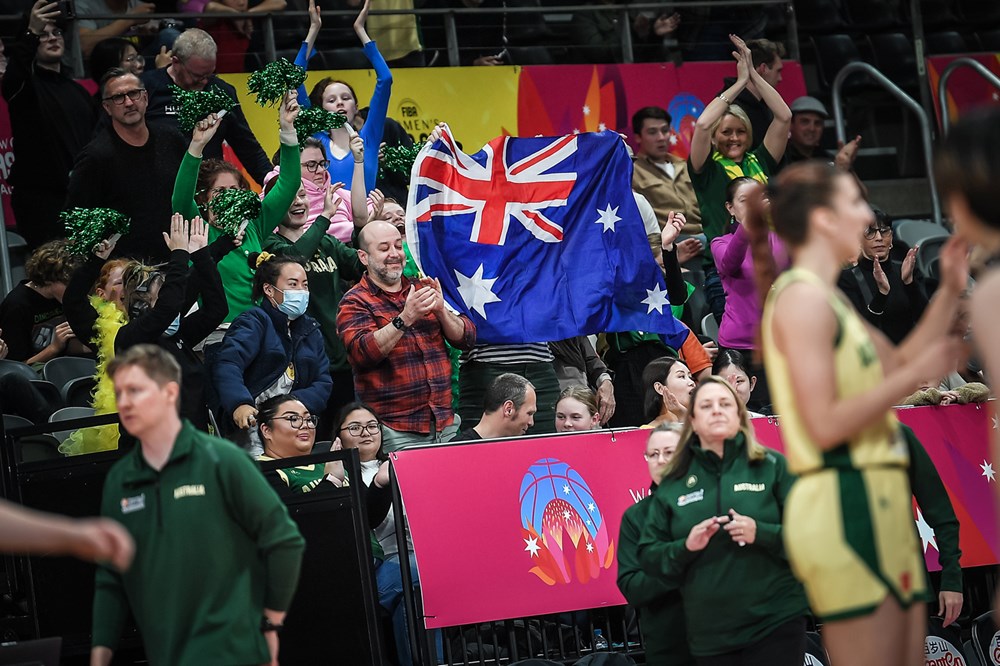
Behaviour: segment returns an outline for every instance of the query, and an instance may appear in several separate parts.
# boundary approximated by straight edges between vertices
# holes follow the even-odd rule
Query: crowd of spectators
[[[205,19],[174,36],[169,25],[147,35],[135,17],[78,26],[99,92],[92,98],[61,69],[65,40],[56,5],[39,0],[32,7],[26,32],[7,47],[10,61],[3,85],[18,149],[12,182],[18,227],[34,250],[26,266],[27,278],[0,302],[0,355],[38,368],[55,357],[78,355],[97,359],[95,413],[115,412],[105,368],[138,344],[159,347],[181,368],[178,413],[198,431],[215,431],[265,461],[308,453],[318,439],[360,451],[377,563],[379,601],[394,618],[401,662],[408,663],[393,517],[385,501],[385,454],[408,446],[614,427],[646,427],[669,433],[673,423],[689,422],[698,385],[713,374],[730,384],[705,390],[739,398],[739,417],[732,430],[747,433],[746,417],[772,412],[756,331],[763,312],[754,269],[763,262],[779,272],[790,266],[788,252],[773,232],[764,250],[749,243],[748,211],[768,206],[770,179],[789,163],[817,156],[850,173],[860,136],[829,156],[818,149],[826,108],[810,96],[786,103],[774,88],[781,79],[783,48],[770,40],[729,39],[737,70],[697,120],[687,161],[670,154],[670,114],[657,106],[637,110],[632,119],[635,154],[632,183],[654,259],[663,269],[673,315],[688,326],[687,340],[676,349],[655,333],[630,330],[560,341],[500,344],[478,338],[474,322],[446,306],[440,283],[415,271],[403,223],[405,186],[393,199],[379,168],[379,146],[388,131],[393,62],[405,62],[420,45],[397,39],[375,42],[366,1],[353,29],[378,80],[365,115],[351,86],[333,78],[287,96],[277,109],[280,149],[271,162],[238,107],[223,116],[212,114],[187,133],[181,130],[170,86],[193,91],[213,86],[235,99],[235,90],[215,75],[241,66],[225,49],[247,49],[255,33],[248,19]],[[841,275],[840,287],[863,317],[897,343],[914,327],[927,305],[931,277],[916,269],[916,247],[894,254],[892,220],[873,204],[860,255]],[[80,259],[64,241],[58,213],[71,207],[112,208],[130,217],[131,228],[122,238],[102,242]],[[631,27],[652,59],[663,60],[679,47],[675,35],[701,16],[636,14]],[[248,177],[262,186],[260,214],[234,233],[220,229],[213,200],[228,190],[249,190]],[[596,13],[573,20],[595,63],[619,48],[617,18]],[[310,492],[323,483],[343,483],[343,470],[320,466],[271,479],[279,493]],[[346,114],[348,125],[310,137],[297,136],[293,121],[309,104]],[[515,61],[514,23],[501,24],[498,43],[486,32],[471,64],[492,65]],[[947,377],[928,377],[927,388],[958,395],[960,384],[984,379],[974,359],[967,359]],[[4,410],[37,421],[46,416],[22,397],[36,388],[0,382]],[[60,450],[74,455],[118,447],[118,432],[74,438]],[[310,23],[297,60],[306,67],[323,35],[320,10],[310,3]],[[247,11],[247,2],[191,0],[181,12]],[[79,4],[78,12],[145,14],[152,4]],[[285,0],[265,0],[248,11],[279,11]],[[233,148],[244,170],[224,161],[223,141]],[[545,30],[528,22],[516,29]]]

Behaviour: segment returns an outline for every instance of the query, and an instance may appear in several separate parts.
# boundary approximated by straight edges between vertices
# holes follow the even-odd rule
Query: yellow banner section
[[[473,153],[490,140],[503,134],[514,134],[517,128],[519,67],[483,67],[400,69],[393,71],[393,83],[388,115],[401,124],[415,141],[425,140],[437,122],[447,122],[467,152]],[[278,149],[277,109],[259,107],[247,90],[248,74],[227,74],[219,76],[235,87],[239,93],[241,106],[250,126],[267,154],[271,156]],[[342,71],[309,72],[306,84],[308,93],[320,81],[328,76],[347,82],[357,92],[359,108],[368,107],[375,84],[375,73],[370,70],[346,70]]]

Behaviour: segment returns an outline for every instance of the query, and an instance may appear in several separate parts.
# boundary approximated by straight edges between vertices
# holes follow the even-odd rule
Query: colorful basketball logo
[[[520,501],[524,549],[532,564],[531,572],[548,585],[568,584],[574,582],[587,583],[597,578],[602,570],[612,567],[615,555],[613,539],[609,537],[606,526],[596,500],[583,477],[563,461],[546,457],[533,463],[523,478],[519,495]]]

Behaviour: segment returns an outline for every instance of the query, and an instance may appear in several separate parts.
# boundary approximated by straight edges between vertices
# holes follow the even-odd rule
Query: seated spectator
[[[145,58],[136,51],[134,42],[120,37],[112,37],[98,42],[94,47],[89,60],[89,70],[91,78],[98,86],[98,91],[94,96],[99,96],[99,89],[102,78],[110,69],[119,68],[138,77],[142,74],[145,68]]]
[[[880,330],[895,344],[899,344],[913,329],[929,303],[915,276],[916,257],[917,247],[911,248],[902,262],[891,258],[890,253],[893,246],[893,234],[891,220],[885,212],[872,206],[872,218],[863,235],[860,255],[855,266],[845,269],[838,280],[838,286],[850,300],[857,310],[867,321]]]
[[[366,0],[354,25],[354,29],[364,48],[364,52],[376,72],[376,81],[366,121],[359,133],[364,142],[365,192],[375,189],[378,169],[379,152],[392,84],[392,74],[378,49],[365,30],[365,26],[370,0]],[[345,82],[326,77],[314,86],[307,98],[304,86],[299,88],[299,102],[303,107],[320,106],[326,110],[345,114],[349,125],[353,123],[358,107],[357,97],[352,87]],[[351,136],[346,126],[315,135],[323,144],[327,159],[330,163],[328,167],[332,182],[350,182],[352,173],[350,141]],[[296,59],[296,64],[308,68],[308,46],[304,45]],[[348,238],[341,238],[343,242],[348,242]]]
[[[751,373],[749,362],[742,353],[733,349],[723,349],[715,359],[712,369],[712,374],[724,378],[732,387],[744,405],[748,404],[757,383],[758,377]],[[748,410],[748,416],[752,418],[766,416],[763,414]]]
[[[555,415],[556,432],[574,432],[601,429],[600,414],[598,410],[596,394],[588,387],[581,385],[576,385],[563,389],[556,404]]]
[[[166,350],[182,368],[180,414],[202,431],[208,431],[206,375],[201,358],[194,350],[221,322],[227,310],[220,274],[208,245],[208,227],[197,217],[189,223],[176,213],[171,219],[171,231],[166,242],[171,258],[163,271],[134,262],[128,266],[123,276],[123,300],[128,321],[119,328],[114,339],[114,349],[116,357],[137,344],[153,344]],[[197,302],[200,307],[192,309]]]
[[[344,294],[344,281],[354,282],[362,276],[364,271],[356,250],[344,244],[335,237],[327,234],[331,218],[339,208],[341,196],[333,186],[327,187],[323,212],[307,230],[306,179],[303,179],[303,188],[276,231],[265,243],[266,251],[302,258],[310,278],[311,294],[308,312],[319,324],[330,365],[332,392],[323,412],[316,415],[322,418],[324,428],[328,428],[342,406],[354,400],[354,386],[353,377],[344,346],[337,333],[336,318],[340,302]],[[324,168],[321,175],[329,177]],[[362,171],[359,164],[356,173]]]
[[[763,199],[766,211],[767,200],[761,184],[749,177],[737,177],[729,182],[726,188],[726,208],[731,216],[730,231],[715,238],[711,243],[712,253],[726,296],[725,312],[719,327],[718,342],[720,349],[737,349],[746,358],[752,358],[763,311],[763,307],[755,280],[754,258],[745,222],[754,204]],[[775,232],[768,231],[768,252],[775,265],[776,274],[785,270],[792,264],[788,253]],[[758,366],[753,370],[760,379],[753,406],[758,409],[767,408],[771,402],[763,368]]]
[[[779,94],[761,75],[752,62],[750,48],[736,35],[731,37],[736,49],[737,81],[709,103],[695,124],[689,159],[689,173],[697,195],[704,231],[709,242],[726,231],[731,215],[725,207],[725,189],[729,181],[740,176],[747,176],[763,184],[774,173],[785,152],[791,113]],[[754,128],[746,112],[733,102],[752,82],[773,116],[760,145],[754,149]],[[725,307],[725,295],[709,249],[705,264],[705,282],[706,298],[717,321],[721,322]]]
[[[477,426],[462,431],[453,441],[463,441],[523,436],[534,423],[534,416],[537,410],[535,389],[528,380],[514,373],[505,373],[498,376],[493,380],[483,396],[483,412]]]
[[[654,428],[663,423],[684,421],[688,409],[690,396],[697,386],[690,371],[684,363],[675,357],[663,357],[651,362],[643,372],[643,385],[645,386],[644,411],[648,423],[643,428]]]
[[[335,429],[345,449],[357,449],[361,460],[362,479],[369,493],[378,492],[389,486],[387,455],[383,450],[382,423],[370,407],[363,403],[356,402],[346,405],[336,421]],[[406,606],[404,602],[400,563],[393,509],[390,507],[382,522],[373,529],[384,554],[384,561],[376,567],[375,575],[380,605],[391,615],[397,653],[401,666],[411,666],[412,662],[407,627]],[[419,573],[414,555],[410,532],[407,526],[406,533],[408,562],[414,588],[419,586]],[[437,654],[442,654],[440,632],[436,631]]]
[[[693,666],[694,662],[688,651],[682,602],[679,591],[645,572],[639,562],[638,545],[650,510],[653,506],[652,496],[663,479],[668,465],[679,444],[682,428],[680,423],[663,423],[651,432],[645,446],[644,456],[651,478],[650,488],[646,496],[624,512],[621,523],[618,554],[618,587],[630,605],[637,611],[643,630],[642,635],[648,664],[669,664],[673,666]]]
[[[280,394],[264,400],[258,407],[257,424],[258,434],[264,452],[256,458],[260,461],[268,461],[299,457],[311,454],[315,443],[318,420],[304,405],[290,394]],[[311,492],[325,481],[340,488],[344,480],[343,463],[331,461],[324,464],[315,463],[310,465],[280,468],[264,474],[281,498]],[[339,450],[341,446],[339,439],[329,450]]]
[[[844,171],[851,171],[861,140],[860,134],[846,144],[839,142],[839,149],[835,155],[820,147],[825,121],[830,117],[827,109],[820,100],[809,96],[802,96],[794,100],[790,105],[792,116],[789,139],[782,166],[808,159],[820,159],[831,162]]]
[[[244,72],[244,62],[254,29],[252,18],[225,18],[223,19],[200,19],[197,25],[212,36],[218,48],[216,67],[216,73]],[[287,5],[286,0],[263,0],[251,8],[246,0],[182,0],[178,4],[179,10],[185,14],[216,13],[260,13],[281,12]]]
[[[226,189],[250,189],[241,172],[235,165],[219,160],[202,160],[203,153],[215,136],[221,124],[213,114],[198,123],[193,131],[190,144],[177,172],[172,197],[172,208],[192,217],[202,214],[210,225],[209,236],[213,242],[224,233],[215,226],[216,214],[211,208],[211,199]],[[240,252],[229,252],[219,262],[219,270],[222,275],[229,309],[224,323],[228,323],[255,305],[251,295],[255,270],[245,262],[248,254],[259,253],[294,201],[301,182],[300,169],[287,169],[280,173],[263,198],[259,215],[246,225]],[[295,164],[299,154],[294,122],[300,108],[290,94],[282,105],[279,114],[279,136],[282,161],[287,164]],[[210,338],[209,345],[218,343],[219,334]]]
[[[615,408],[614,389],[611,375],[607,367],[597,354],[588,336],[579,336],[565,340],[549,343],[549,348],[555,358],[554,365],[561,389],[565,390],[575,386],[589,386],[595,391],[600,414],[601,425],[605,424],[613,416]]]
[[[30,364],[42,364],[57,356],[86,354],[88,350],[83,342],[79,340],[66,320],[62,304],[64,293],[76,263],[66,246],[66,241],[58,240],[45,243],[32,253],[25,265],[26,279],[13,288],[0,304],[0,330],[7,345],[9,359]]]
[[[285,256],[275,256],[265,253],[252,253],[248,259],[256,271],[252,299],[262,303],[249,309],[233,321],[220,345],[212,347],[206,358],[216,394],[214,400],[221,429],[232,436],[255,456],[263,451],[256,432],[257,405],[273,395],[291,393],[313,413],[320,413],[325,407],[331,391],[329,364],[318,322],[305,313],[309,302],[308,280],[301,261]]]

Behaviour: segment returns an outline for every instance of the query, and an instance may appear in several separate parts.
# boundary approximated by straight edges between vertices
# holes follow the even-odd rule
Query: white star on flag
[[[566,494],[570,494],[570,488],[568,485],[564,485],[563,488],[563,492]]]
[[[660,289],[659,285],[654,285],[654,290],[650,290],[646,289],[648,297],[640,302],[648,305],[647,314],[649,314],[655,309],[659,314],[663,315],[663,306],[668,305],[667,292]]]
[[[537,557],[540,547],[537,542],[537,538],[533,537],[527,539],[523,539],[526,544],[525,551],[530,553],[530,556]]]
[[[485,305],[502,301],[491,289],[498,278],[485,279],[483,275],[484,267],[482,263],[471,277],[466,276],[456,270],[455,273],[459,283],[458,291],[466,305],[486,319]]]
[[[984,462],[980,466],[982,470],[982,476],[987,478],[988,482],[995,481],[995,472],[992,466],[992,463],[988,463],[984,458]]]
[[[574,128],[572,133],[575,135],[576,135],[580,134],[580,130],[578,128]]]
[[[598,131],[605,131],[607,128],[605,124],[606,123],[600,122],[598,126]]]
[[[929,526],[918,507],[916,522],[920,538],[922,542],[923,552],[927,552],[928,545],[932,546],[935,550],[939,550],[936,542],[934,530]]]
[[[622,219],[617,214],[618,206],[612,208],[609,202],[605,210],[596,209],[600,219],[595,221],[596,224],[600,224],[604,226],[602,233],[611,230],[613,233],[615,230],[615,224]]]
[[[589,105],[585,105],[582,107],[582,111],[585,116],[589,116],[591,111]]]

